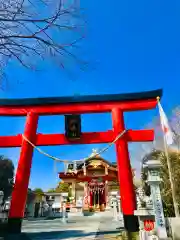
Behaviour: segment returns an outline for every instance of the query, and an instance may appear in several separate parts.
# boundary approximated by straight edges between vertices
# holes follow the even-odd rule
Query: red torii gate
[[[24,134],[26,138],[36,146],[43,146],[81,144],[108,143],[113,141],[125,128],[123,115],[125,111],[132,111],[152,109],[156,107],[157,102],[156,98],[162,96],[162,90],[156,90],[154,91],[123,94],[92,96],[71,97],[28,99],[0,99],[0,116],[27,116]],[[103,113],[106,112],[111,112],[112,114],[113,130],[105,132],[95,132],[83,133],[81,139],[72,142],[67,139],[64,134],[37,134],[38,118],[41,115],[56,115],[94,113]],[[154,130],[128,130],[122,137],[117,140],[115,144],[116,146],[118,169],[118,176],[121,186],[120,190],[121,196],[122,211],[124,216],[124,221],[126,230],[131,231],[139,231],[137,217],[133,215],[136,208],[136,202],[129,157],[128,146],[128,142],[145,142],[154,140]],[[24,140],[21,134],[14,136],[0,136],[0,147],[21,147],[21,151],[17,169],[8,220],[8,226],[9,232],[14,233],[21,232],[21,225],[24,214],[32,160],[33,152],[33,148],[28,142]]]

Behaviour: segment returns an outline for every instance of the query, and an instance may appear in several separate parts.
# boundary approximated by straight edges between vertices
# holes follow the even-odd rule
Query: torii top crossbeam
[[[51,115],[66,114],[70,114],[77,113],[75,114],[92,113],[111,112],[112,108],[118,107],[123,111],[131,111],[144,110],[151,109],[155,107],[157,103],[156,97],[162,97],[162,91],[160,88],[159,90],[143,92],[135,93],[118,94],[110,95],[97,95],[85,96],[63,97],[38,98],[34,99],[33,98],[17,99],[0,99],[0,116],[25,116],[29,112],[33,112],[39,115]]]

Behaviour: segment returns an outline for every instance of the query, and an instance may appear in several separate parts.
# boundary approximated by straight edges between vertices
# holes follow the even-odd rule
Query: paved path
[[[70,221],[67,223],[62,223],[58,218],[57,220],[53,220],[41,223],[39,222],[29,224],[23,227],[23,232],[26,232],[30,238],[31,239],[36,240],[36,239],[40,240],[44,240],[48,239],[49,240],[53,240],[57,239],[58,240],[62,239],[64,240],[68,239],[69,240],[74,239],[72,240],[79,239],[77,240],[90,239],[94,239],[96,235],[98,227],[98,222],[94,221],[88,224],[83,222],[74,222]]]
[[[83,216],[72,216],[74,215],[69,216],[67,223],[63,223],[61,219],[47,220],[28,221],[24,220],[22,231],[28,234],[30,239],[35,240],[83,240],[104,239],[108,239],[103,237],[103,233],[104,235],[120,232],[115,228],[121,226],[116,222],[112,221],[112,212],[102,212],[104,213],[99,213],[94,216],[85,217]]]
[[[119,236],[120,232],[124,230],[123,223],[123,221],[112,221],[112,219],[110,219],[106,220],[102,219],[99,225],[98,232],[97,230],[96,238],[94,239],[99,240],[106,240],[110,239],[109,240],[113,239],[115,240],[118,234]]]

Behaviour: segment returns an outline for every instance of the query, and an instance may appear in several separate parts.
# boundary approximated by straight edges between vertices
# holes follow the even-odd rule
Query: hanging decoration
[[[86,177],[87,172],[86,171],[86,161],[84,161],[83,168],[84,174]]]
[[[107,144],[107,146],[101,149],[97,152],[98,151],[94,151],[93,155],[92,155],[89,157],[83,158],[83,160],[75,160],[76,162],[80,161],[81,162],[83,161],[84,162],[88,160],[91,160],[102,153],[106,152],[113,144],[125,134],[127,130],[124,130],[120,133],[119,133],[113,141]],[[63,160],[61,159],[53,156],[44,151],[35,145],[23,134],[22,133],[22,138],[27,142],[35,149],[40,153],[47,157],[48,157],[55,161],[63,163],[61,162],[67,162],[71,163],[75,161]],[[98,164],[95,164],[95,168],[96,166]]]
[[[106,152],[113,144],[125,134],[127,130],[123,130],[122,132],[118,134],[112,142],[108,143],[106,147],[103,148],[99,151],[98,152],[94,150],[92,155],[89,157],[83,158],[83,160],[74,160],[76,161],[63,160],[59,158],[55,157],[44,151],[40,148],[38,147],[34,144],[23,134],[22,135],[22,139],[26,141],[28,143],[35,149],[40,153],[49,158],[53,160],[54,162],[54,172],[58,173],[57,172],[57,168],[56,164],[57,162],[64,163],[65,171],[65,173],[66,175],[68,171],[69,173],[68,164],[69,163],[73,164],[73,168],[72,173],[75,174],[77,173],[77,162],[83,162],[84,164],[84,175],[86,175],[86,164],[85,166],[86,161],[91,160],[102,153]],[[93,168],[97,168],[99,166],[99,162],[95,161],[93,165],[95,167]],[[57,179],[58,180],[59,180],[58,176]]]
[[[105,183],[103,182],[99,182],[95,179],[92,179],[91,182],[88,183],[88,188],[90,192],[96,192],[94,193],[99,192],[97,193],[102,192],[105,190]]]

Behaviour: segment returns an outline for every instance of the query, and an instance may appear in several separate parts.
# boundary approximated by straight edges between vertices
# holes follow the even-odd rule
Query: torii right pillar
[[[118,178],[120,186],[121,202],[122,211],[124,219],[124,223],[125,229],[129,232],[135,232],[139,231],[139,225],[137,216],[134,216],[134,210],[136,210],[136,199],[133,181],[132,173],[129,155],[128,147],[128,143],[124,136],[123,136],[117,140],[116,143],[117,164],[118,168]],[[116,136],[122,132],[125,128],[123,112],[122,110],[118,108],[114,108],[113,110],[112,108],[112,115],[113,127],[115,135]]]

